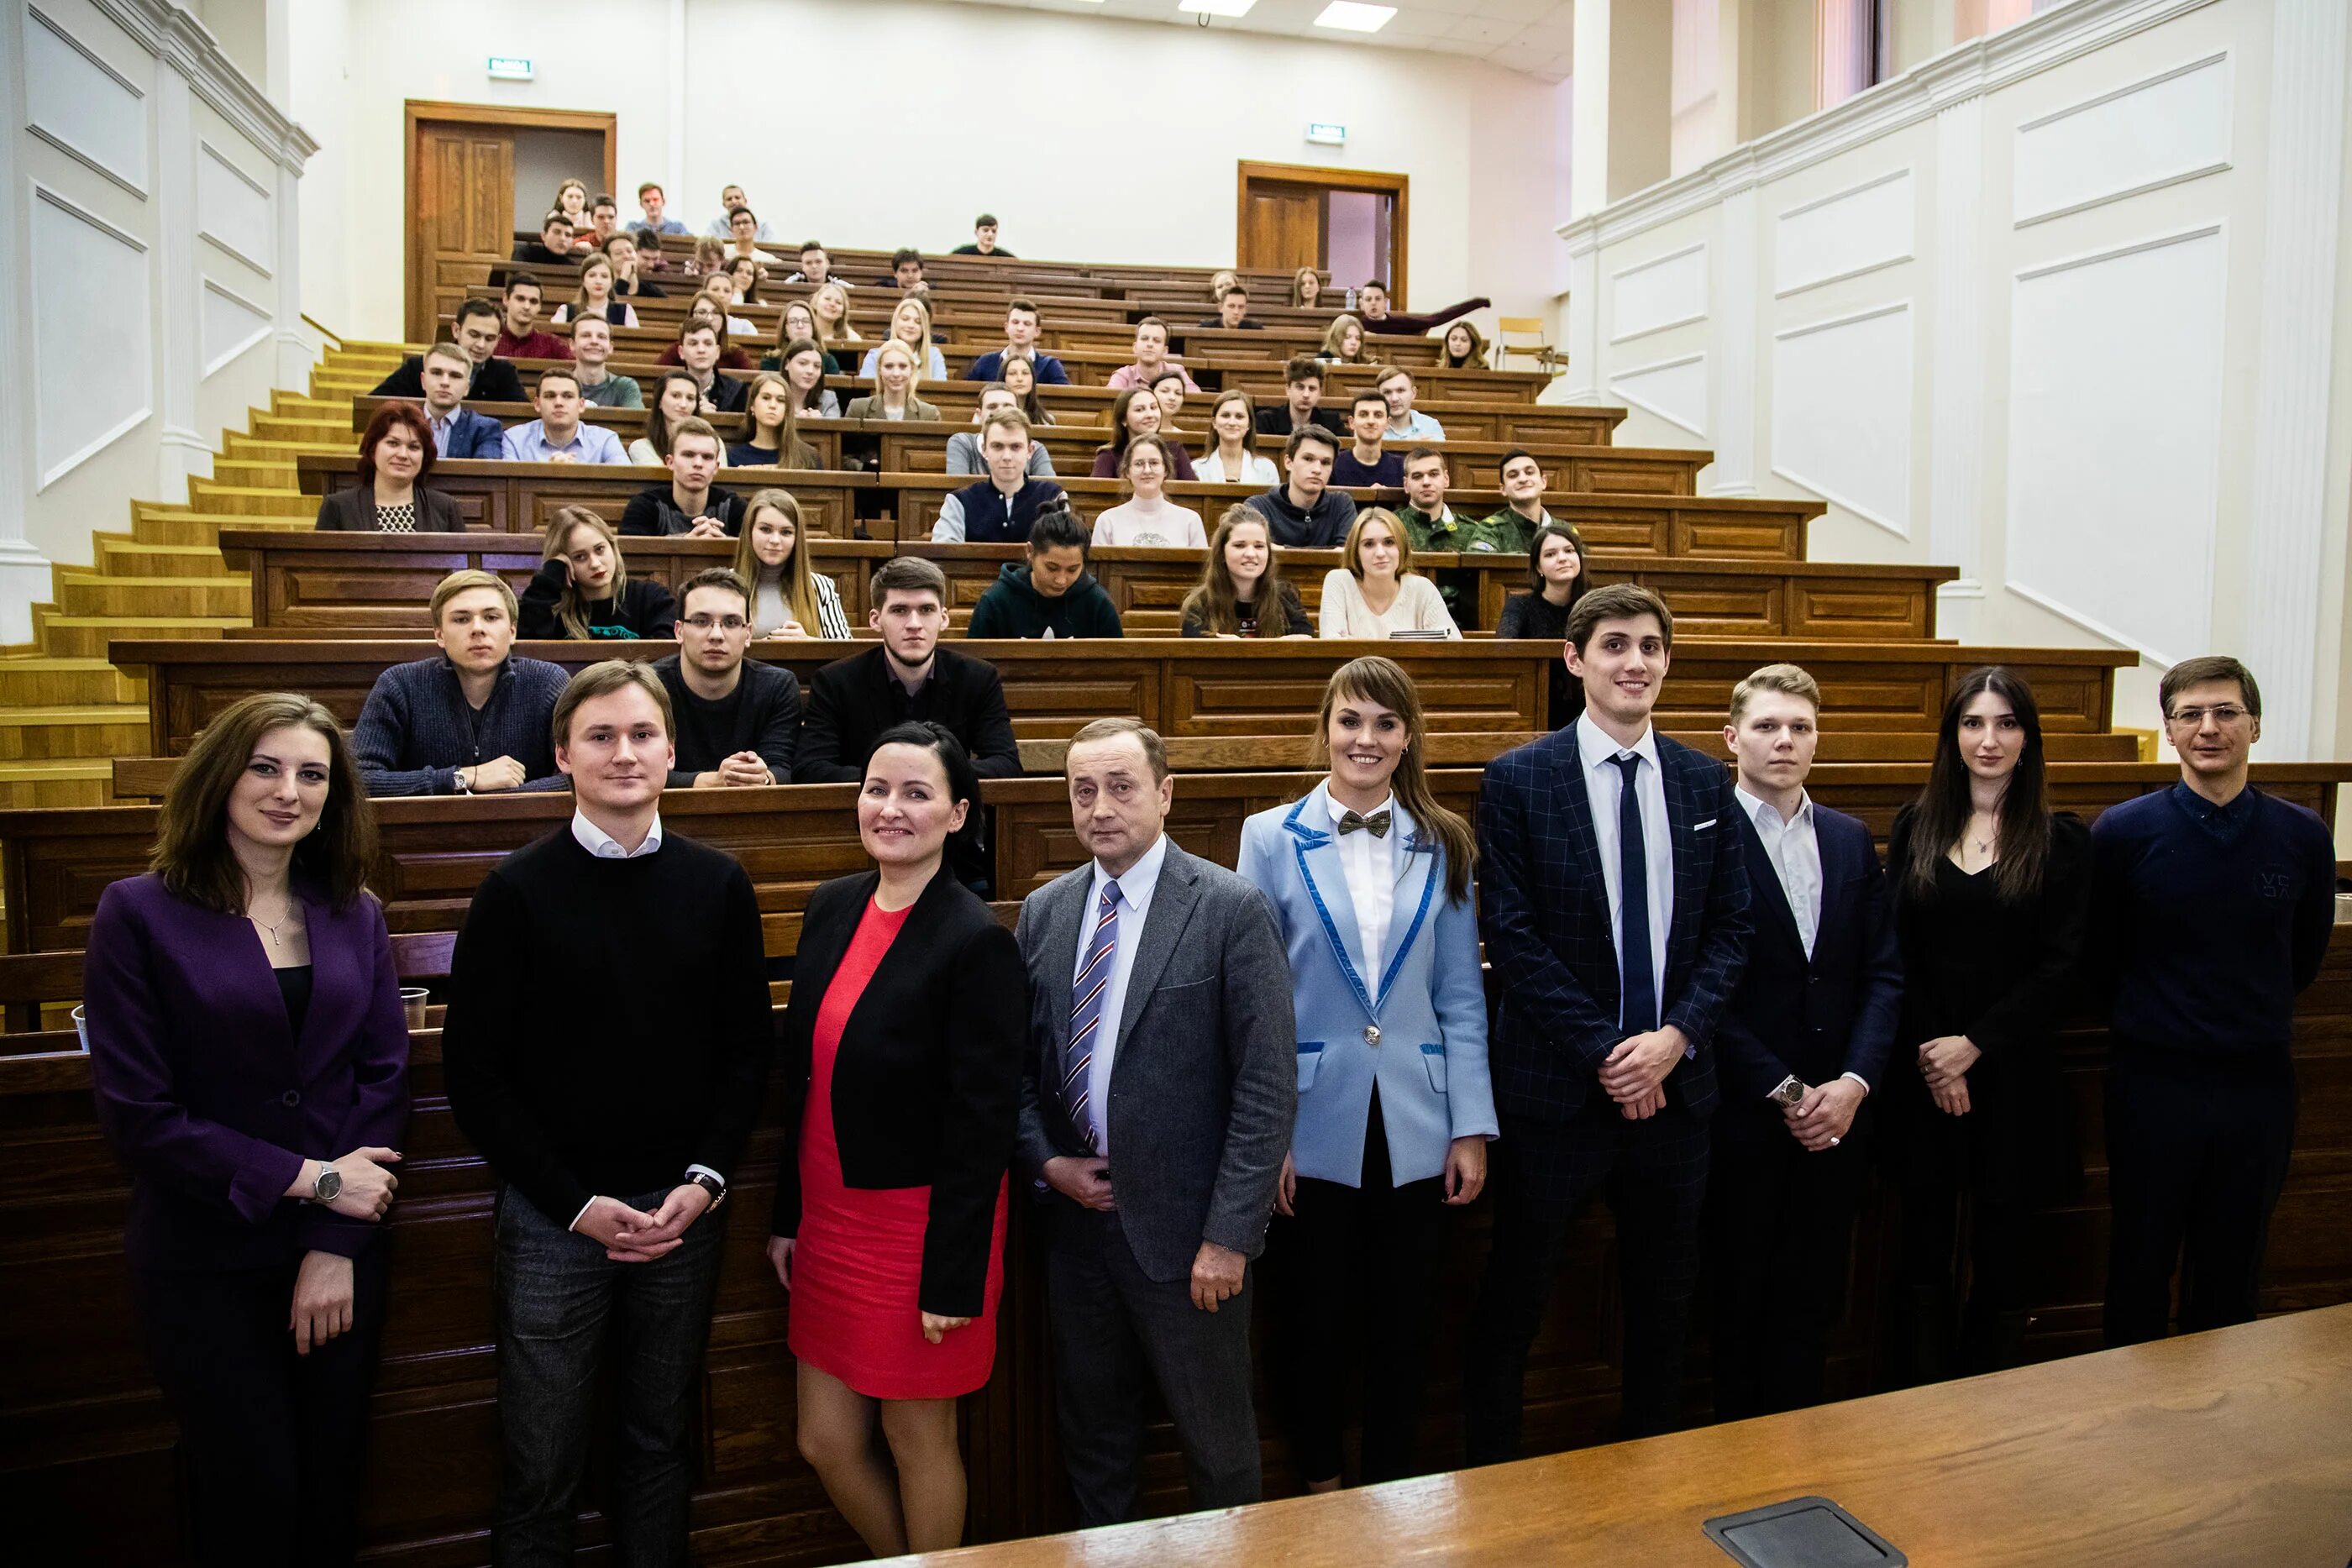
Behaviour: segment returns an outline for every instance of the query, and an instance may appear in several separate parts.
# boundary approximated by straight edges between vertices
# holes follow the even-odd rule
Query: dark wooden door
[[[420,120],[413,146],[415,197],[405,331],[410,341],[426,341],[436,336],[436,324],[463,298],[468,283],[480,280],[483,264],[502,262],[511,256],[514,150],[511,133],[499,127]]]
[[[1246,213],[1237,264],[1244,268],[1288,269],[1324,266],[1324,193],[1317,188],[1252,183],[1248,193]]]

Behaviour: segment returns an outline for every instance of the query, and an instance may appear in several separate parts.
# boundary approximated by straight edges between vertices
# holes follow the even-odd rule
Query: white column
[[[1717,274],[1711,281],[1715,409],[1712,421],[1714,461],[1707,472],[1702,491],[1716,496],[1753,497],[1756,492],[1757,451],[1758,299],[1761,291],[1759,276],[1759,195],[1754,183],[1744,181],[1719,202],[1719,227],[1713,253]]]
[[[32,637],[31,603],[50,597],[50,564],[27,540],[26,508],[35,488],[30,433],[31,399],[20,396],[0,399],[0,643],[24,643]],[[9,123],[0,126],[0,365],[28,366],[30,290],[28,192],[17,162],[17,128],[24,120],[17,70],[0,71],[9,111]],[[0,44],[14,61],[22,58],[23,6],[12,5],[0,12]]]
[[[2347,98],[2347,8],[2343,0],[2273,0],[2266,144],[2272,198],[2265,204],[2250,548],[2244,601],[2245,656],[2265,690],[2264,759],[2307,760],[2313,744],[2328,441]]]
[[[1589,226],[1570,241],[1569,295],[1563,316],[1564,329],[1563,345],[1569,356],[1564,402],[1588,405],[1601,402],[1600,334],[1598,329],[1597,236]]]
[[[1928,543],[1930,562],[1958,567],[1962,576],[1939,589],[1937,630],[1940,636],[1968,641],[1975,636],[1985,593],[1982,533],[1985,522],[1981,476],[1986,460],[1984,406],[1987,369],[1983,329],[1985,279],[1981,271],[1980,225],[1983,221],[1983,99],[1972,93],[1937,112],[1935,161],[1933,353]]]
[[[275,347],[273,382],[277,386],[306,392],[317,356],[301,318],[299,190],[300,170],[280,161],[276,174],[274,215],[278,229],[274,336]]]
[[[158,493],[169,501],[184,498],[188,477],[211,475],[210,444],[197,429],[197,389],[203,378],[202,346],[201,242],[198,237],[196,144],[191,85],[168,51],[158,57],[155,186],[159,315],[155,335],[161,422],[158,450]]]

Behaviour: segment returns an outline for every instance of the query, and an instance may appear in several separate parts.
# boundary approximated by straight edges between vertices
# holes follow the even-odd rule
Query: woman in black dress
[[[1495,635],[1499,639],[1540,639],[1564,645],[1569,614],[1576,600],[1587,587],[1583,540],[1572,527],[1549,522],[1537,529],[1528,545],[1530,591],[1507,600],[1498,618]],[[1555,730],[1573,722],[1584,710],[1582,684],[1569,674],[1563,657],[1556,657],[1550,669],[1549,720]]]
[[[1964,676],[1946,704],[1927,786],[1895,819],[1888,852],[1906,976],[1903,1029],[1884,1087],[1889,1167],[1902,1192],[1900,1381],[1926,1382],[1953,1375],[1955,1317],[1960,1323],[1959,1369],[1974,1373],[2016,1363],[2026,1325],[2025,1239],[2034,1207],[2081,1179],[2056,1042],[2085,933],[2090,898],[2089,832],[2079,818],[2050,808],[2038,712],[2030,686],[2010,670],[1989,666]],[[1969,1283],[1965,1313],[1956,1313],[1956,1263],[1965,1210]]]

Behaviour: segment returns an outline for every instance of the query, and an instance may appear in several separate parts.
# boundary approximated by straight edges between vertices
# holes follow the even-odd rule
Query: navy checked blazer
[[[1543,1121],[1565,1121],[1583,1108],[1606,1058],[1625,1037],[1620,1024],[1620,973],[1575,726],[1505,753],[1484,770],[1478,807],[1480,929],[1501,993],[1489,1039],[1490,1070],[1498,1110]],[[1717,1102],[1712,1036],[1743,969],[1751,926],[1748,874],[1736,833],[1739,812],[1727,767],[1660,734],[1656,736],[1674,863],[1674,904],[1665,952],[1663,1022],[1678,1027],[1696,1050],[1664,1081],[1669,1101],[1704,1116]]]

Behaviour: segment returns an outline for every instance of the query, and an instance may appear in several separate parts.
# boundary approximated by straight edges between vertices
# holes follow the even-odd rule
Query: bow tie
[[[1383,809],[1367,818],[1351,810],[1345,811],[1337,829],[1340,836],[1344,836],[1359,830],[1369,831],[1375,839],[1384,839],[1391,824],[1391,815],[1390,810]]]

